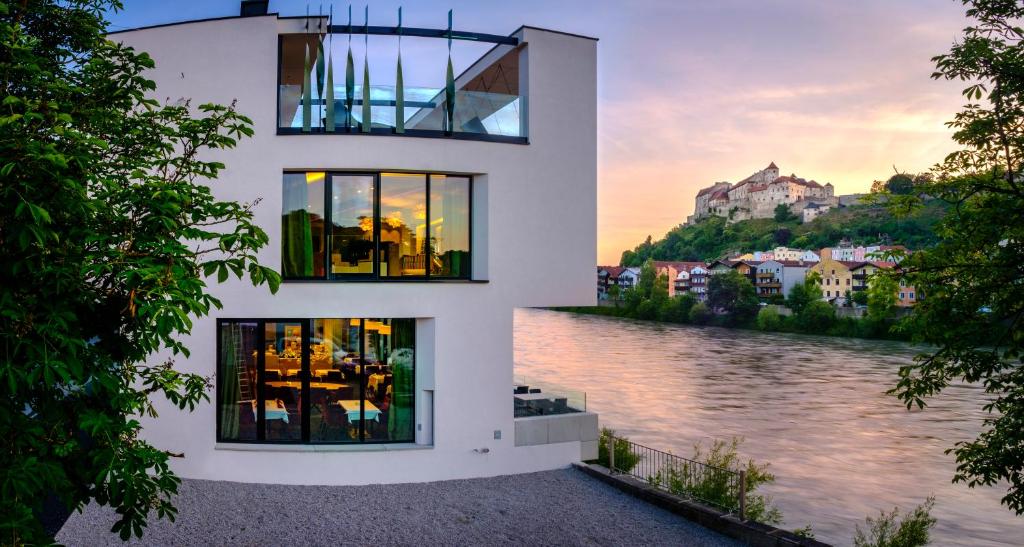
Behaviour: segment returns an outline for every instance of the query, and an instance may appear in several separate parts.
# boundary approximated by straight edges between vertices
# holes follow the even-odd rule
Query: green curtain
[[[220,407],[221,433],[223,439],[236,439],[239,434],[239,404],[241,396],[238,376],[240,372],[238,368],[239,362],[238,348],[241,348],[242,340],[240,326],[232,323],[221,325],[221,354],[220,359],[221,369],[218,374],[219,380],[221,408]]]
[[[301,209],[285,214],[282,238],[282,274],[287,277],[310,277],[314,275],[313,266],[313,253],[312,230],[309,214]]]
[[[392,359],[392,399],[388,417],[388,431],[390,440],[407,441],[414,441],[413,410],[415,375],[414,377],[415,319],[393,319],[392,323],[392,334],[391,338],[392,352],[398,358]]]
[[[292,176],[286,175],[284,181],[284,206],[285,212],[282,219],[282,275],[289,277],[310,277],[314,275],[313,240],[311,217],[304,207],[308,202],[308,190],[304,175],[298,176]]]

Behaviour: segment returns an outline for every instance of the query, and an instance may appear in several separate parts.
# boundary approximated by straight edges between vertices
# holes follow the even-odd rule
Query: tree
[[[823,293],[820,287],[820,276],[815,272],[809,272],[805,278],[805,282],[794,284],[790,291],[787,301],[787,306],[795,313],[800,313],[810,302],[819,301],[823,298]]]
[[[660,316],[663,321],[679,323],[684,323],[688,322],[690,313],[697,300],[691,293],[685,293],[665,300],[662,305]]]
[[[910,175],[903,173],[897,173],[889,178],[885,184],[886,191],[896,195],[907,195],[912,193],[914,189],[914,179]]]
[[[607,292],[608,298],[614,302],[617,308],[621,297],[621,288],[618,284],[613,284],[608,286]]]
[[[796,325],[801,331],[811,333],[825,333],[835,322],[836,313],[834,307],[827,302],[820,300],[815,300],[808,303],[800,312],[795,314],[794,321]]]
[[[774,230],[773,237],[774,241],[777,245],[782,246],[788,245],[792,237],[792,232],[789,228],[781,227]]]
[[[758,313],[756,319],[756,325],[759,330],[766,331],[778,331],[782,323],[782,318],[776,309],[769,307],[763,307]]]
[[[908,215],[923,205],[922,194],[950,204],[948,212],[936,229],[940,239],[935,246],[909,255],[892,275],[926,296],[902,327],[931,347],[900,372],[900,380],[892,392],[909,406],[925,407],[926,400],[957,382],[980,384],[988,394],[982,431],[974,440],[957,443],[951,450],[958,462],[953,480],[972,486],[1008,485],[1003,504],[1018,514],[1024,514],[1024,396],[1024,239],[1024,179],[1021,174],[1024,155],[1024,33],[1018,25],[1024,13],[1021,2],[964,1],[970,22],[961,39],[954,43],[949,52],[933,58],[936,68],[933,78],[968,82],[963,94],[968,102],[948,125],[954,130],[953,138],[961,147],[933,169],[933,178],[920,185],[915,196],[884,195],[891,210]]]
[[[711,322],[713,318],[713,313],[704,302],[698,302],[690,309],[689,319],[690,323],[701,325],[705,325]]]
[[[724,312],[730,324],[744,324],[753,320],[759,309],[759,301],[754,287],[751,281],[734,269],[725,273],[712,275],[708,283],[708,306],[712,309]]]
[[[897,298],[898,284],[891,276],[874,274],[869,278],[867,293],[868,318],[880,322],[889,321],[895,314],[897,306]]]
[[[868,295],[866,291],[862,290],[853,292],[851,299],[854,304],[860,306],[866,306],[868,302]]]
[[[778,223],[783,223],[797,220],[796,215],[792,214],[788,205],[779,203],[774,210],[774,220]]]
[[[204,180],[214,180],[224,165],[202,159],[212,150],[234,148],[238,139],[252,135],[251,122],[228,105],[163,105],[150,98],[156,87],[142,73],[155,65],[147,55],[105,40],[105,11],[120,8],[117,2],[101,0],[0,1],[0,58],[4,108],[0,116],[0,251],[0,360],[0,436],[6,440],[0,459],[0,542],[16,544],[50,543],[38,519],[42,501],[51,493],[72,510],[91,500],[112,507],[119,517],[113,528],[123,538],[140,535],[150,512],[173,519],[176,511],[170,502],[179,482],[167,465],[172,454],[142,441],[138,416],[156,414],[152,398],[163,397],[178,408],[191,410],[207,398],[208,379],[176,370],[172,359],[154,361],[154,354],[189,355],[180,338],[189,333],[193,321],[221,303],[207,292],[206,277],[215,274],[218,283],[233,275],[276,290],[281,277],[256,261],[256,251],[268,242],[267,234],[252,221],[252,204],[216,200]]]

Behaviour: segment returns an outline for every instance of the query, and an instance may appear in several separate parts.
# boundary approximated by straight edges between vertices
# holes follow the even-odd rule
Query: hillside
[[[907,218],[896,218],[882,205],[859,205],[829,211],[807,224],[801,224],[794,220],[780,223],[772,219],[756,219],[727,224],[725,218],[713,217],[692,226],[679,225],[671,230],[660,240],[652,242],[650,237],[643,243],[623,253],[620,266],[640,266],[646,259],[687,261],[716,259],[734,252],[748,252],[771,249],[780,245],[796,248],[813,249],[836,245],[840,239],[847,237],[855,244],[876,244],[881,237],[887,236],[892,244],[901,244],[913,249],[927,247],[937,242],[933,227],[944,215],[947,205],[934,199]]]

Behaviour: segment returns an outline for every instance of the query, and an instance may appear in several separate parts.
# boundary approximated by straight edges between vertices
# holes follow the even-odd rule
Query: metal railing
[[[747,499],[745,470],[733,470],[709,465],[635,443],[627,439],[608,436],[601,439],[602,446],[600,452],[606,454],[608,470],[613,474],[626,474],[646,482],[650,485],[677,496],[698,501],[737,516],[742,521],[746,520]]]

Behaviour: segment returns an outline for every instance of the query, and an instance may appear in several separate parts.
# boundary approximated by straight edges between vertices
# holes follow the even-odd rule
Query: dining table
[[[349,387],[349,384],[334,382],[325,382],[311,381],[309,384],[311,389],[320,389],[335,390]],[[265,385],[269,387],[285,387],[295,389],[301,389],[302,385],[300,381],[268,381]]]
[[[281,420],[285,423],[289,423],[288,413],[284,403],[279,399],[269,400],[265,402],[265,420]],[[257,403],[254,399],[251,403],[254,416],[254,420],[257,419]]]
[[[341,407],[348,417],[349,422],[357,422],[360,418],[360,400],[339,400],[334,403]],[[364,402],[363,416],[368,420],[377,421],[382,411],[368,400]]]

